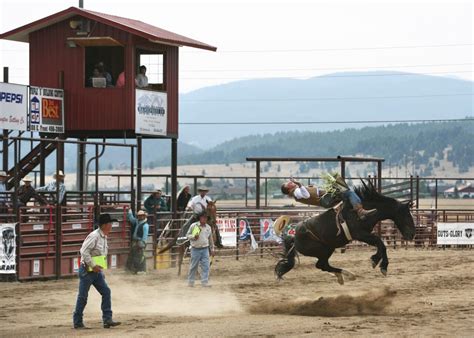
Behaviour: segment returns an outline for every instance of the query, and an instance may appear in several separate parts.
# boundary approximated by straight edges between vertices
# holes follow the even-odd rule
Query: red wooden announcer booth
[[[40,184],[44,186],[44,159],[55,150],[57,155],[57,170],[64,170],[64,141],[70,138],[78,138],[78,191],[85,191],[85,141],[90,138],[99,138],[104,139],[113,138],[125,138],[136,139],[136,172],[131,174],[131,181],[136,177],[136,199],[132,201],[140,208],[142,155],[142,138],[163,138],[171,140],[171,212],[176,214],[177,174],[177,140],[179,133],[178,87],[179,47],[183,46],[213,51],[217,48],[201,42],[154,26],[140,21],[92,11],[81,8],[72,7],[0,35],[0,39],[29,43],[30,86],[41,88],[55,88],[64,90],[64,109],[49,115],[49,119],[64,119],[64,127],[55,131],[38,128],[29,130],[40,132],[41,146],[36,147],[24,158],[15,158],[16,168],[9,168],[8,151],[3,151],[3,170],[9,173],[8,189],[18,188],[19,181],[38,166],[40,167]],[[61,230],[70,230],[75,243],[87,235],[88,231],[73,232],[73,228],[90,230],[90,220],[85,214],[78,222],[62,224],[63,229],[50,227],[53,221],[62,219],[61,212],[48,215],[47,226],[36,226],[43,231],[42,236],[36,236],[32,225],[23,227],[31,236],[24,237],[23,241],[31,240],[35,243],[47,242],[46,250],[41,243],[38,252],[24,249],[23,253],[33,260],[37,254],[44,254],[47,259],[43,267],[52,266],[38,277],[59,276],[66,274],[58,263],[62,259],[61,252],[69,252],[71,259],[75,257],[80,247],[76,245],[60,249],[60,243],[65,235],[57,236]],[[147,66],[148,86],[139,88],[135,80],[141,65]],[[128,242],[121,224],[117,231],[120,235],[120,248],[128,248]],[[3,149],[9,148],[9,130],[4,130]],[[81,222],[89,224],[87,228],[78,226]],[[19,235],[22,231],[21,216],[18,216],[20,224]],[[56,263],[50,262],[48,258],[55,259]],[[57,140],[49,142],[45,138]],[[134,155],[132,150],[132,169]]]

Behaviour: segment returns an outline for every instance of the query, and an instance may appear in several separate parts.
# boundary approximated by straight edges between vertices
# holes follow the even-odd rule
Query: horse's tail
[[[163,253],[169,250],[176,244],[178,239],[179,234],[174,238],[164,247],[159,250],[158,253],[159,254]]]
[[[284,250],[283,256],[277,263],[275,267],[275,273],[278,280],[283,279],[283,275],[285,274],[293,268],[295,264],[296,251],[295,246],[295,241],[294,237],[285,236],[284,241],[284,245],[285,249]]]

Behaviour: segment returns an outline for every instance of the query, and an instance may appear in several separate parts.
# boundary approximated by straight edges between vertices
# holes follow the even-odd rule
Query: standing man
[[[7,203],[8,199],[6,185],[6,181],[8,177],[8,176],[4,171],[0,171],[0,214],[8,214],[8,207]]]
[[[207,224],[207,214],[204,212],[198,215],[198,222],[192,224],[187,233],[186,237],[190,240],[191,250],[191,261],[188,276],[188,287],[194,287],[195,275],[199,264],[201,268],[201,283],[203,287],[211,287],[208,283],[210,263],[209,255],[214,255],[214,249],[211,226]]]
[[[47,205],[48,203],[41,195],[37,193],[35,189],[31,186],[32,179],[28,176],[27,176],[22,179],[24,184],[18,189],[18,206],[26,206],[27,204],[31,199],[31,198],[35,198],[41,205]]]
[[[149,225],[147,222],[147,213],[142,210],[138,211],[137,218],[134,217],[132,212],[129,208],[127,215],[127,219],[132,225],[132,237],[130,253],[127,262],[127,267],[132,273],[141,274],[146,274],[146,263],[145,252],[146,244],[148,237],[149,229]]]
[[[111,291],[106,282],[103,270],[107,268],[107,255],[108,251],[107,236],[110,232],[112,227],[112,222],[117,221],[111,218],[110,214],[105,213],[100,215],[99,220],[99,228],[90,233],[84,241],[80,251],[81,255],[81,264],[79,270],[79,291],[77,299],[75,311],[73,317],[74,329],[86,329],[83,320],[83,312],[87,302],[89,290],[92,284],[102,296],[101,308],[102,310],[103,328],[110,328],[121,324],[120,322],[116,322],[112,320],[111,297]]]
[[[311,186],[305,187],[299,182],[293,179],[291,179],[282,185],[281,190],[283,194],[293,197],[297,201],[306,204],[320,206],[320,202],[322,197],[326,192],[317,187]],[[357,214],[359,219],[363,220],[376,212],[376,209],[367,210],[363,208],[361,200],[357,194],[347,186],[342,177],[339,176],[334,180],[340,190],[342,197],[348,200]]]
[[[186,235],[191,224],[198,221],[198,215],[206,211],[207,206],[208,202],[213,200],[206,194],[210,191],[206,186],[202,186],[198,188],[198,195],[197,195],[190,199],[186,207],[186,211],[192,211],[192,215],[185,223],[182,227],[179,234],[177,242],[178,246],[182,244],[188,240],[187,235]]]
[[[62,170],[59,170],[57,175],[55,174],[54,173],[53,177],[55,181],[53,181],[49,183],[45,186],[37,188],[36,190],[39,191],[56,192],[56,182],[59,181],[59,199],[58,204],[62,204],[63,202],[66,191],[64,183],[64,180],[65,176]]]

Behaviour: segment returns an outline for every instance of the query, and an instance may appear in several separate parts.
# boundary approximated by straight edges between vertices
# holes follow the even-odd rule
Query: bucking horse
[[[371,232],[378,222],[389,219],[393,221],[405,240],[412,240],[415,235],[415,227],[413,218],[410,210],[413,205],[411,201],[400,202],[395,199],[380,194],[370,182],[366,184],[363,180],[361,186],[354,189],[359,196],[365,209],[377,209],[376,213],[363,220],[358,219],[349,203],[345,202],[338,213],[333,207],[319,215],[312,217],[294,224],[287,223],[282,232],[282,236],[284,243],[284,256],[276,263],[275,272],[279,280],[294,267],[297,252],[306,256],[314,257],[318,259],[315,265],[318,269],[335,274],[339,283],[344,285],[344,277],[350,280],[355,280],[356,276],[347,270],[331,266],[328,261],[335,249],[343,247],[352,240],[357,240],[377,248],[376,253],[371,256],[372,267],[376,268],[380,264],[381,274],[386,275],[389,262],[385,246],[381,238]]]
[[[178,276],[182,275],[181,274],[181,269],[183,260],[185,255],[188,250],[190,245],[189,240],[186,240],[182,243],[178,245],[178,238],[186,235],[187,230],[191,224],[190,223],[186,229],[181,228],[187,223],[185,221],[175,236],[165,247],[161,248],[158,252],[160,254],[165,252],[169,250],[177,244],[178,248]],[[208,201],[207,206],[205,209],[208,217],[207,223],[211,226],[212,231],[212,235],[214,243],[217,248],[222,248],[222,243],[220,234],[218,229],[217,222],[217,209],[216,204],[217,200],[213,201]],[[165,231],[164,231],[162,236],[165,236]]]

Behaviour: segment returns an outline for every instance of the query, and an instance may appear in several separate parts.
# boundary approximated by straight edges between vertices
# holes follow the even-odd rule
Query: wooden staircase
[[[38,143],[30,152],[19,161],[18,166],[18,180],[22,179],[36,167],[40,164],[41,160],[41,143]],[[14,188],[15,184],[15,165],[7,173],[9,178],[6,183],[7,190]],[[57,149],[57,142],[45,142],[44,151],[44,158],[46,159],[51,153]]]

